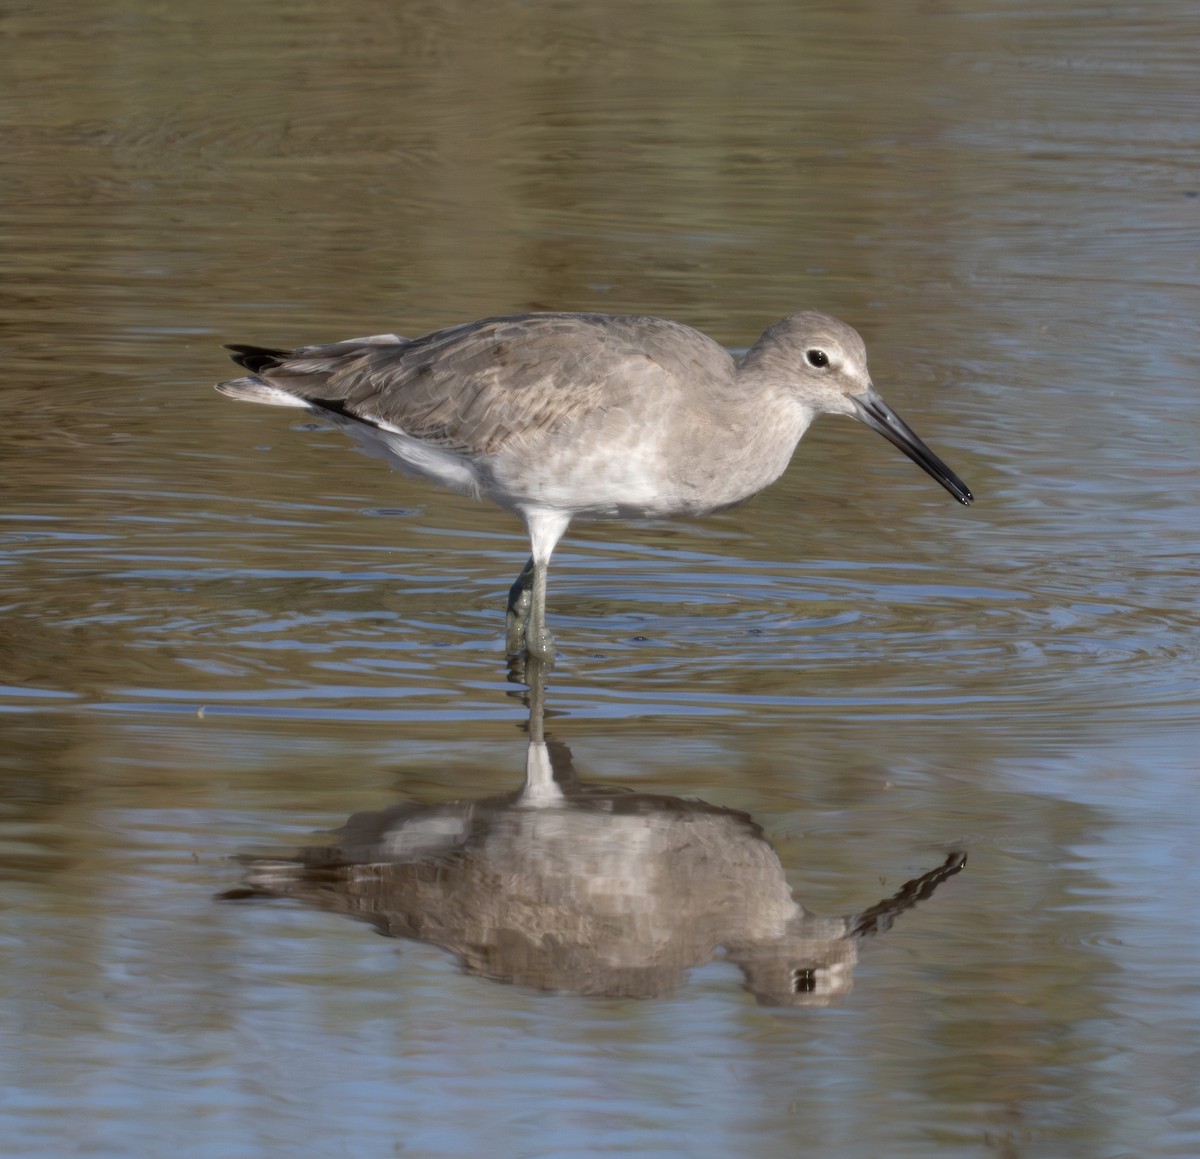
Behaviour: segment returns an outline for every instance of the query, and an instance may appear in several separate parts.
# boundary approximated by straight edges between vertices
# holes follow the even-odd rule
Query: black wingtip
[[[290,352],[276,349],[240,344],[226,344],[224,348],[232,352],[232,360],[240,366],[254,373],[277,366],[285,359],[290,357]]]

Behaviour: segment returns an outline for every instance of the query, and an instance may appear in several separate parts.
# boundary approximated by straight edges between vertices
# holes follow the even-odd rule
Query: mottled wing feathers
[[[733,363],[720,347],[690,328],[660,319],[606,315],[541,314],[487,319],[439,331],[411,341],[383,335],[288,353],[247,346],[234,346],[235,360],[271,388],[385,428],[392,428],[442,448],[472,455],[491,455],[513,441],[533,439],[592,411],[615,408],[647,390],[661,389],[666,381],[729,379]]]

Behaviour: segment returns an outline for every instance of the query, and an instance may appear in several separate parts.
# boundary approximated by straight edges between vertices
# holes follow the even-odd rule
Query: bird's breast
[[[584,518],[648,518],[701,515],[745,501],[780,477],[809,418],[790,413],[774,423],[697,421],[693,411],[691,423],[679,423],[675,415],[609,415],[599,430],[574,432],[575,437],[542,440],[506,448],[488,462],[494,497],[513,507],[536,505],[570,510]]]

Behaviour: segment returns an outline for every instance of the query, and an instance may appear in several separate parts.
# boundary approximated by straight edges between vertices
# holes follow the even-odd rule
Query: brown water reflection
[[[488,798],[427,804],[407,802],[352,816],[327,845],[309,847],[293,855],[250,856],[243,887],[223,894],[228,899],[283,897],[370,922],[381,934],[431,943],[453,952],[468,972],[503,982],[581,995],[644,998],[668,996],[683,984],[686,972],[713,960],[720,953],[740,969],[750,991],[762,1005],[823,1006],[850,992],[861,939],[887,930],[896,916],[929,897],[940,883],[961,870],[967,858],[961,852],[862,912],[835,918],[817,916],[794,899],[779,858],[749,815],[703,801],[580,782],[567,746],[543,739],[544,665],[528,661],[530,732],[524,784],[519,790]]]

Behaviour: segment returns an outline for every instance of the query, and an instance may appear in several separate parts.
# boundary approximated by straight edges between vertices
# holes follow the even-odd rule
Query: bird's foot
[[[506,654],[510,657],[522,655],[526,649],[526,638],[529,621],[529,611],[530,599],[527,593],[524,600],[524,606],[515,608],[510,604],[506,621]]]
[[[510,588],[507,606],[506,621],[506,653],[509,659],[527,656],[538,661],[547,668],[553,663],[555,652],[554,638],[544,623],[544,610],[540,608],[536,617],[533,611],[534,602],[535,570],[534,562],[531,558]]]
[[[545,624],[535,625],[530,621],[526,626],[526,652],[529,657],[538,661],[547,669],[552,665],[556,654],[554,638]]]
[[[553,668],[553,662],[546,660],[522,650],[518,655],[509,655],[506,660],[507,668],[506,680],[510,683],[526,686],[526,704],[530,705],[529,696],[537,698],[543,695],[546,678]]]
[[[506,657],[511,661],[523,661],[527,658],[532,661],[536,661],[547,670],[553,665],[556,652],[553,635],[543,623],[538,629],[529,615],[519,619],[510,613],[506,635]]]
[[[527,629],[529,623],[532,605],[533,563],[532,558],[511,586],[508,598],[506,620],[506,652],[509,657],[516,657],[525,652]]]

